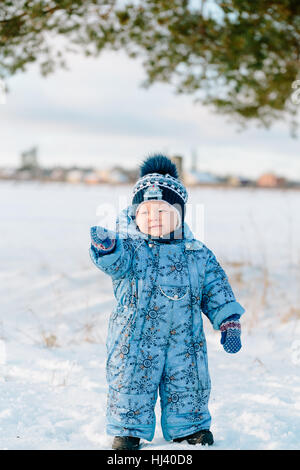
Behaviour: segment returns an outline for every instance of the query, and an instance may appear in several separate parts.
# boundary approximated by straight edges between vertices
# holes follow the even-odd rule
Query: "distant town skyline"
[[[184,169],[191,169],[193,155],[197,154],[197,170],[204,172],[212,172],[217,175],[231,174],[257,179],[263,173],[270,172],[290,178],[300,179],[299,139],[291,139],[287,123],[277,122],[271,130],[257,129],[252,123],[246,131],[239,132],[237,123],[228,123],[228,118],[216,114],[199,104],[193,104],[193,96],[174,95],[171,85],[156,84],[148,90],[138,87],[146,76],[140,60],[129,59],[123,52],[105,52],[96,59],[69,54],[67,58],[69,71],[60,70],[45,78],[40,75],[37,65],[32,65],[27,72],[10,78],[7,82],[10,91],[6,98],[6,103],[0,105],[0,137],[1,141],[0,156],[0,166],[19,167],[21,153],[38,146],[40,164],[44,166],[93,166],[99,169],[107,169],[118,164],[133,169],[148,155],[157,152],[165,153],[169,156],[180,155],[184,158]]]

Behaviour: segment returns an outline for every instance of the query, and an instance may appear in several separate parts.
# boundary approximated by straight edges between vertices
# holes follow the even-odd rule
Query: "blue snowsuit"
[[[211,422],[208,406],[211,384],[208,367],[206,340],[203,329],[202,311],[208,318],[217,331],[222,321],[233,314],[243,314],[245,310],[236,300],[225,273],[212,252],[201,242],[195,239],[188,225],[184,222],[184,237],[167,243],[150,240],[147,235],[139,231],[133,218],[133,207],[129,206],[118,215],[117,226],[119,233],[115,250],[111,253],[100,256],[92,245],[89,251],[93,263],[112,278],[114,293],[117,303],[110,316],[106,346],[107,350],[106,377],[108,385],[106,420],[106,432],[111,435],[139,437],[151,441],[154,436],[156,421],[154,410],[159,389],[161,410],[161,425],[164,438],[168,440],[188,435],[202,429],[209,429]]]

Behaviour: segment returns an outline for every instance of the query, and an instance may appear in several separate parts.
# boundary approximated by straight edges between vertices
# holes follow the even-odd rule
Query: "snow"
[[[112,437],[105,434],[106,381],[105,376],[105,344],[108,317],[114,303],[110,278],[96,269],[89,257],[89,227],[100,221],[96,210],[102,202],[109,202],[116,207],[120,198],[122,207],[130,201],[131,186],[125,185],[116,187],[75,185],[59,183],[4,182],[0,182],[1,239],[0,289],[1,301],[0,338],[0,449],[110,449]],[[214,252],[226,271],[239,301],[247,309],[242,321],[242,350],[236,355],[226,354],[220,344],[220,336],[205,318],[204,324],[208,347],[209,366],[212,382],[210,407],[215,445],[204,450],[221,449],[298,449],[300,441],[300,293],[299,286],[300,270],[300,219],[299,214],[300,192],[291,190],[268,190],[248,188],[206,188],[190,188],[190,205],[199,206],[201,226],[194,227],[191,219],[190,227]],[[160,425],[159,399],[156,405],[156,433],[152,442],[144,441],[142,449],[192,450],[186,443],[174,444],[163,440]]]

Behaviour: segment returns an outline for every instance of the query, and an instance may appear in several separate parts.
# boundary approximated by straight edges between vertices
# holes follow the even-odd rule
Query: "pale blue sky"
[[[140,60],[129,59],[123,52],[105,52],[97,58],[88,58],[78,55],[68,55],[69,71],[59,70],[45,79],[41,76],[36,65],[31,65],[26,73],[19,74],[9,79],[7,83],[10,88],[5,104],[0,105],[0,141],[0,166],[15,166],[19,164],[21,152],[35,145],[39,147],[39,161],[44,166],[63,165],[93,165],[99,168],[107,168],[118,163],[133,168],[148,154],[156,151],[183,155],[185,167],[189,168],[191,164],[191,154],[193,150],[197,152],[199,170],[212,171],[218,174],[232,174],[255,177],[268,170],[292,178],[300,179],[299,139],[291,139],[287,123],[279,122],[270,130],[258,129],[252,124],[248,130],[239,133],[237,124],[229,124],[224,116],[218,116],[201,105],[193,103],[193,96],[175,95],[172,87],[166,84],[157,84],[147,90],[138,87],[146,77]]]

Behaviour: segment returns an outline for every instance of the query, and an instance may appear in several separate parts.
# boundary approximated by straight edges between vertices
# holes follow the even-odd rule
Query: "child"
[[[99,269],[111,276],[117,304],[111,314],[108,325],[106,375],[109,388],[107,397],[106,432],[114,437],[112,448],[116,450],[126,450],[138,449],[141,437],[151,442],[154,436],[156,419],[154,410],[159,389],[161,409],[161,425],[164,438],[169,441],[178,442],[185,440],[190,444],[213,445],[213,437],[210,431],[211,418],[208,407],[211,384],[208,368],[207,351],[201,312],[207,316],[215,329],[221,331],[221,342],[226,352],[235,353],[241,349],[239,317],[246,311],[236,300],[225,273],[211,250],[195,238],[184,220],[187,191],[179,178],[175,164],[162,154],[146,158],[141,167],[140,178],[134,186],[132,204],[120,213],[117,219],[115,232],[96,226],[91,227],[91,240],[90,255],[93,262]]]

